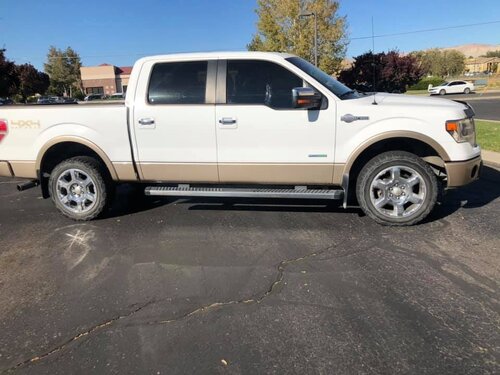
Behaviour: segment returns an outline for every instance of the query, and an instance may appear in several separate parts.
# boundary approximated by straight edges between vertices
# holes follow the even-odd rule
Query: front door
[[[216,146],[216,136],[214,123],[215,111],[215,84],[216,60],[210,61],[163,62],[148,62],[141,68],[145,75],[149,75],[149,80],[143,79],[138,86],[133,116],[136,147],[139,171],[143,180],[175,182],[218,182]]]
[[[270,61],[258,60],[228,60],[219,62],[218,77],[218,103],[216,107],[216,119],[219,178],[222,183],[304,184],[328,184],[332,182],[334,155],[335,102],[325,104],[324,109],[318,110],[295,109],[292,105],[292,88],[308,85],[302,79],[283,66]],[[225,87],[225,95],[219,97],[221,84]]]

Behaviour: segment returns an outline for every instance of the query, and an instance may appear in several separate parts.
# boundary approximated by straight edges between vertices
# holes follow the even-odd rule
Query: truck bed
[[[108,156],[111,162],[131,162],[132,158],[127,125],[127,109],[123,103],[109,102],[101,103],[70,104],[56,105],[16,105],[0,107],[0,119],[7,121],[8,131],[0,144],[0,160],[8,160],[12,162],[21,162],[27,165],[35,162],[46,145],[54,140],[75,141],[79,138],[94,144]]]

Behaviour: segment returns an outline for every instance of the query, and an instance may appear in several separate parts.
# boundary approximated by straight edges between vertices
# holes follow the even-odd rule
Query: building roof
[[[121,67],[117,67],[117,73],[123,75],[130,75],[132,71],[133,66],[123,66]]]
[[[479,57],[475,58],[472,58],[466,59],[465,64],[477,64],[492,63],[496,63],[500,62],[500,58],[496,57]]]

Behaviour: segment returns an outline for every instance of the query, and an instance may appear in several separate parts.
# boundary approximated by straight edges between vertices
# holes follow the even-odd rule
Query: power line
[[[500,23],[500,19],[499,21],[494,21],[478,23],[458,25],[444,27],[427,29],[416,30],[404,32],[395,33],[383,34],[372,36],[367,36],[350,38],[350,40],[360,40],[376,38],[381,38],[394,36],[405,35],[420,33],[445,30],[461,28],[492,24]]]
[[[495,24],[499,24],[500,20],[496,20],[498,21],[493,21],[477,23],[457,25],[436,28],[424,29],[403,32],[375,35],[356,37],[350,38],[351,41],[356,40],[363,40],[375,38],[383,38],[395,36],[408,35],[414,34],[421,33],[454,29],[477,26]],[[124,57],[137,57],[151,55],[156,55],[153,53],[131,53],[129,54],[99,55],[93,55],[74,57],[62,56],[58,56],[48,57],[48,59],[67,58],[67,59],[88,58],[101,58]],[[17,60],[27,60],[36,59],[33,57],[29,58],[11,58]],[[241,48],[233,49],[234,50],[242,50]]]

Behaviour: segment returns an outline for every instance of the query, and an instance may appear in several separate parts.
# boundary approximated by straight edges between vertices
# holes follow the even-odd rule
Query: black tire
[[[442,96],[446,95],[446,91],[443,89],[442,89],[439,91],[439,95],[443,95]]]
[[[471,91],[470,88],[465,88],[464,90],[464,94],[468,95],[468,93],[469,95]]]
[[[104,166],[94,158],[86,156],[80,156],[68,159],[62,162],[55,167],[51,173],[49,180],[49,189],[51,198],[55,205],[62,214],[76,221],[88,221],[97,218],[107,207],[112,200],[114,192],[114,186]],[[67,171],[76,169],[83,172],[86,176],[90,178],[92,191],[96,199],[80,212],[75,212],[70,205],[65,205],[60,197],[63,193],[58,190],[58,180]],[[66,191],[66,195],[69,196],[68,190],[62,190]]]
[[[391,226],[411,226],[423,220],[432,210],[436,203],[439,190],[436,175],[428,164],[416,155],[403,151],[391,151],[380,154],[369,161],[360,172],[356,185],[356,193],[357,199],[363,211],[371,218],[381,224]],[[390,168],[401,172],[400,179],[389,178],[387,181],[382,179],[383,173]],[[395,214],[400,215],[396,206],[402,206],[404,211],[401,215],[408,216],[391,216]],[[384,189],[377,188],[376,181],[383,182]],[[413,185],[407,183],[415,176],[414,180],[421,181]],[[376,207],[377,199],[382,203],[387,202],[384,206]],[[422,202],[416,203],[410,202],[410,196]],[[398,194],[392,194],[393,189],[397,189]],[[419,189],[419,194],[414,193],[415,189]],[[413,171],[414,175],[408,175],[409,171]],[[403,172],[410,177],[403,177]]]

